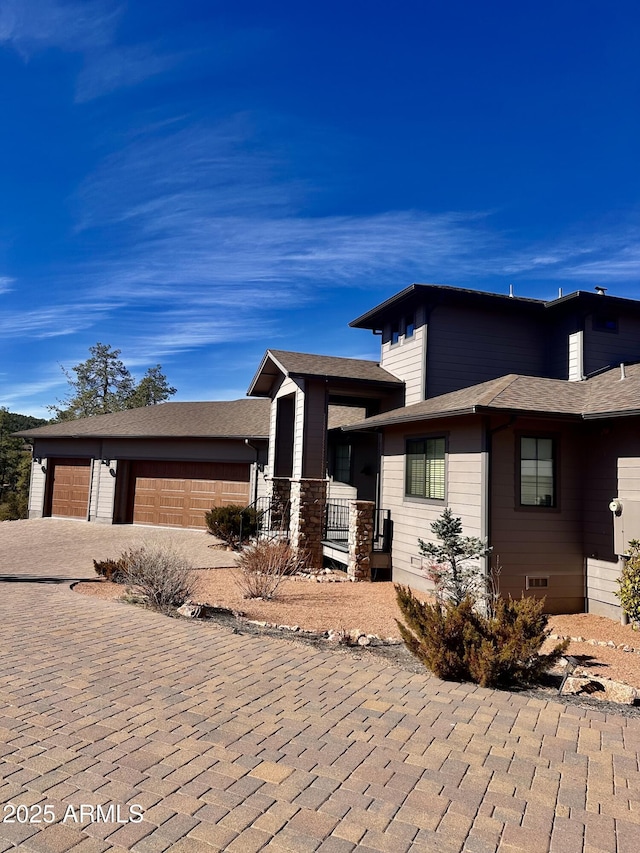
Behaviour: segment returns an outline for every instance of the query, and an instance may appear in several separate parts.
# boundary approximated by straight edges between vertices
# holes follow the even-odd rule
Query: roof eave
[[[360,431],[418,422],[422,421],[462,417],[478,414],[515,414],[523,417],[574,420],[580,420],[583,415],[573,412],[560,412],[522,409],[502,407],[495,407],[484,405],[473,405],[473,406],[452,410],[448,410],[429,413],[415,414],[394,419],[389,419],[373,424],[369,424],[365,421],[353,425],[341,427],[345,431]]]
[[[615,418],[636,416],[640,416],[640,408],[624,410],[613,410],[598,412],[583,413],[583,420],[594,420],[610,418]]]

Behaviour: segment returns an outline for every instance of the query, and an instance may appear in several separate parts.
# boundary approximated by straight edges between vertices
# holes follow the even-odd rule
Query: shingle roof
[[[278,372],[288,376],[319,377],[328,379],[375,383],[387,386],[402,386],[402,381],[384,369],[376,361],[268,349],[247,392],[250,395],[267,395]]]
[[[173,402],[47,425],[17,433],[18,435],[30,438],[61,437],[122,437],[159,438],[163,437],[206,438],[269,438],[270,400],[242,399],[233,401],[191,402]]]
[[[621,379],[621,368],[617,367],[580,382],[508,374],[500,378],[449,393],[378,415],[345,427],[345,429],[361,429],[491,411],[509,411],[589,419],[626,416],[640,413],[640,364],[625,366],[625,378]]]

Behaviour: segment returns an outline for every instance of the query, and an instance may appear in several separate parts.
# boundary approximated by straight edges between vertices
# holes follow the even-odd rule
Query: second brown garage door
[[[245,506],[249,503],[250,487],[250,468],[249,463],[177,462],[138,461],[131,464],[131,479],[130,516],[133,523],[161,526],[205,528],[204,513],[213,507],[232,503]]]

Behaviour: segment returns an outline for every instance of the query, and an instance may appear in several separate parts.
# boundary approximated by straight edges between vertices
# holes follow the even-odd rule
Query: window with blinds
[[[432,438],[407,440],[406,449],[406,483],[405,492],[406,496],[445,500],[445,437]]]

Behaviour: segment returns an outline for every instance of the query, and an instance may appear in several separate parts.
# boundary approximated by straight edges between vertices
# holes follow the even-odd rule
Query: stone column
[[[302,479],[291,481],[291,514],[290,541],[295,552],[301,555],[305,554],[309,556],[311,568],[320,568],[322,564],[322,539],[327,487],[327,481],[323,479]]]
[[[269,521],[269,529],[271,532],[276,531],[281,531],[285,534],[289,531],[290,518],[291,481],[287,478],[273,478],[271,486],[271,513]]]
[[[348,563],[347,572],[351,581],[371,581],[371,555],[373,548],[374,524],[374,515],[375,505],[372,501],[352,500],[349,505]]]

